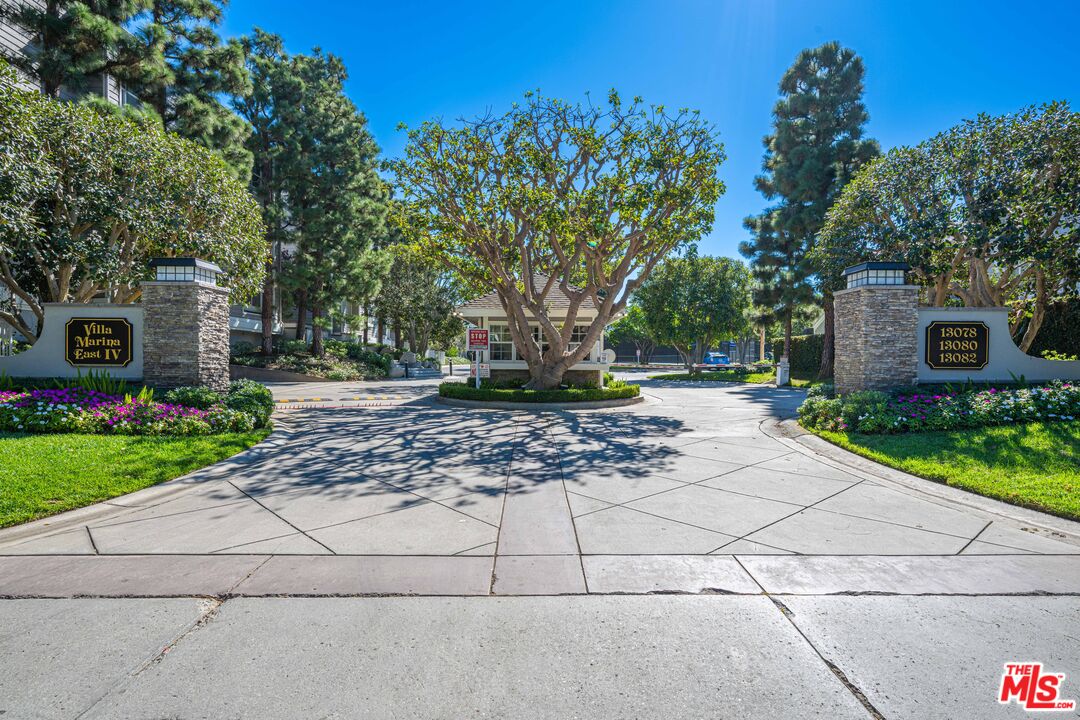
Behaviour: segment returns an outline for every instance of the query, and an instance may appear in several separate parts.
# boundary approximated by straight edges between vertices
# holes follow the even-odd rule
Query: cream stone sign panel
[[[105,371],[112,377],[134,380],[143,379],[143,354],[144,310],[140,305],[82,304],[57,303],[44,305],[45,314],[42,334],[31,348],[10,357],[0,357],[0,371],[11,377],[71,377],[92,371]]]
[[[918,379],[919,383],[964,382],[969,379],[978,382],[1010,382],[1021,377],[1028,381],[1045,381],[1055,379],[1080,379],[1080,362],[1054,361],[1028,355],[1019,349],[1013,341],[1010,329],[1008,308],[936,308],[924,307],[918,309]]]
[[[41,335],[31,348],[15,355],[0,358],[0,373],[16,378],[62,378],[100,371],[118,379],[139,380],[159,389],[193,384],[223,390],[228,387],[229,331],[228,290],[217,283],[222,274],[217,265],[193,258],[161,258],[150,261],[158,279],[143,281],[140,304],[80,304],[58,303],[45,305]]]

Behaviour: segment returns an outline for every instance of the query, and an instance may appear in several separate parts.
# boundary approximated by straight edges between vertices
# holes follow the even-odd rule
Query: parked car
[[[708,365],[726,365],[730,364],[729,358],[726,354],[714,352],[710,352],[705,354],[703,361],[703,364]]]

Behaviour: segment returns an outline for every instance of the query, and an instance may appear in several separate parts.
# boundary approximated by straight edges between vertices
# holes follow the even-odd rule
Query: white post
[[[786,355],[781,357],[776,369],[776,384],[778,387],[790,385],[790,365],[788,357]]]
[[[475,375],[475,388],[478,389],[480,388],[480,361],[481,351],[476,349],[475,354],[475,365],[474,369]]]

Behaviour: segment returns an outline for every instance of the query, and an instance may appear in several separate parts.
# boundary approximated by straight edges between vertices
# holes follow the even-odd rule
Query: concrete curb
[[[541,403],[494,401],[481,401],[439,397],[436,398],[439,403],[462,408],[509,410],[530,411],[583,410],[625,407],[642,403],[646,401],[645,395],[630,398],[620,398],[608,400],[556,403]]]
[[[878,463],[839,447],[805,430],[793,418],[777,421],[763,421],[759,426],[764,433],[797,451],[850,473],[885,484],[916,492],[946,504],[961,506],[989,516],[1006,519],[1018,527],[1038,529],[1056,534],[1052,539],[1078,546],[1080,553],[1080,523],[979,495],[935,481],[913,475]]]

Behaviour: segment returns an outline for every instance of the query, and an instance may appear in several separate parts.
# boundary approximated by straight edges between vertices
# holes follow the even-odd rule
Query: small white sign
[[[491,377],[491,371],[490,364],[486,363],[479,363],[479,377],[482,379]],[[470,372],[469,377],[474,378],[476,377],[476,365],[470,366]]]

